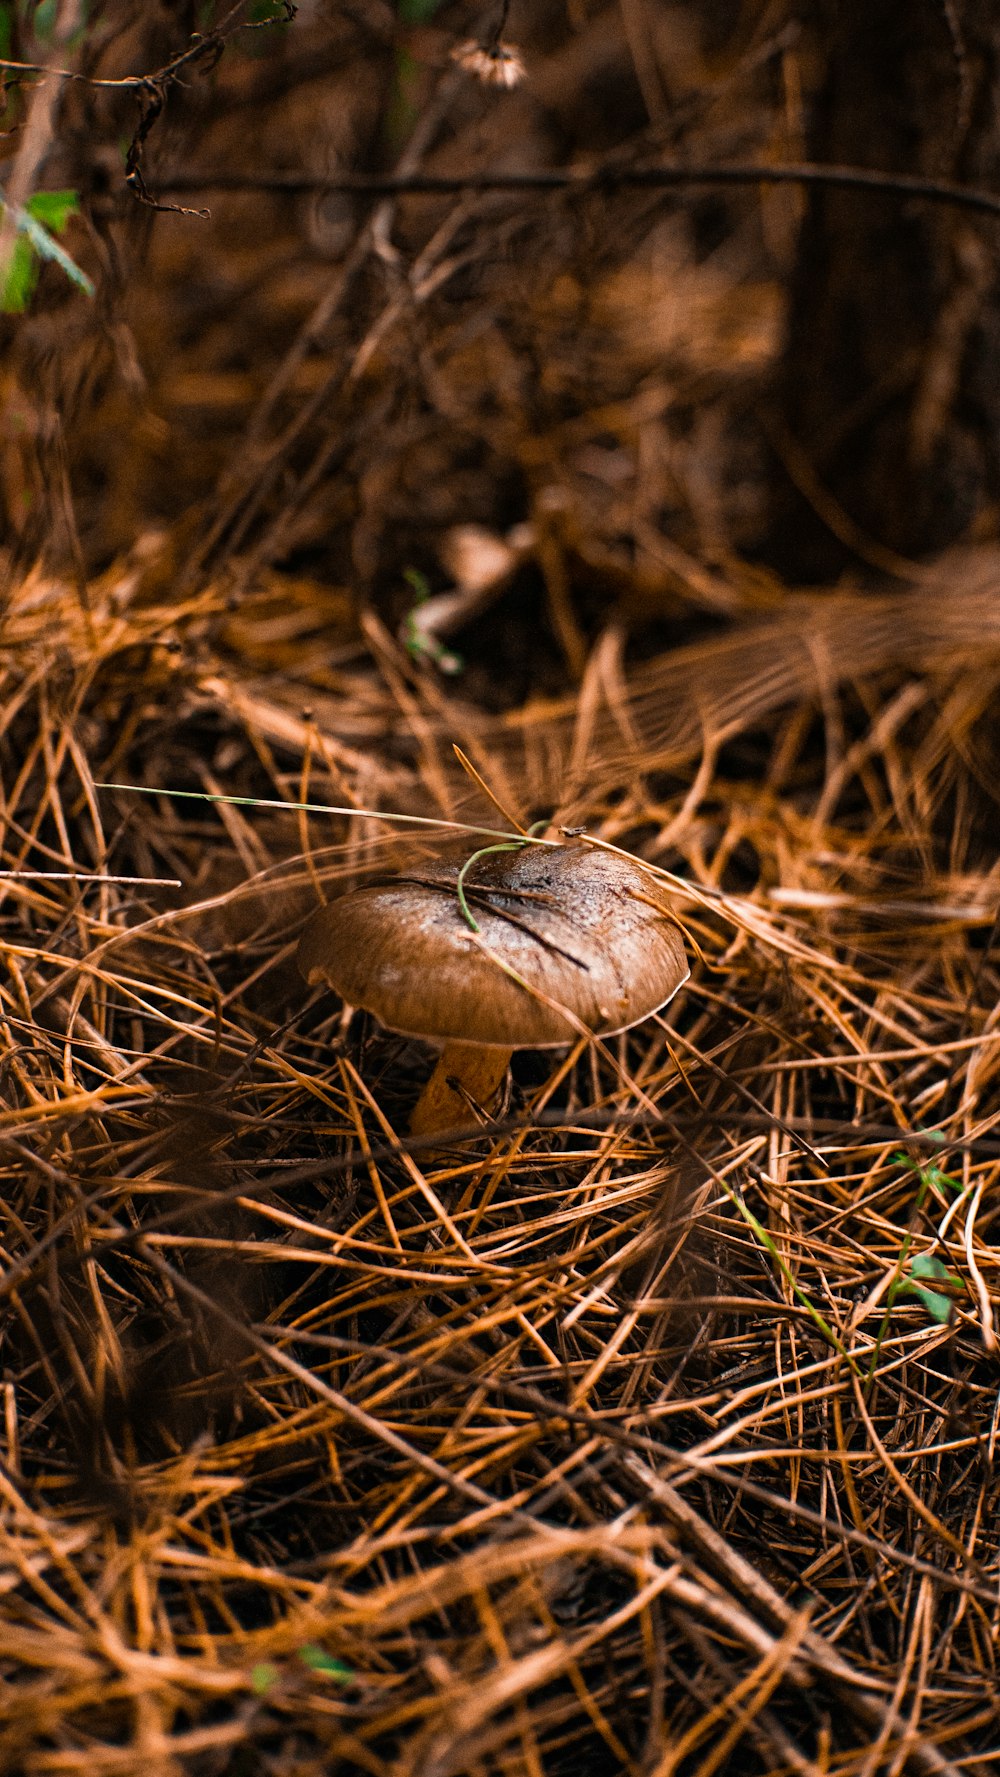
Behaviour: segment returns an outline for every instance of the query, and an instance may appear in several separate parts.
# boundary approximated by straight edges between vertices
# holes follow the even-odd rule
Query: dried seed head
[[[475,40],[469,40],[457,46],[452,52],[452,59],[464,70],[479,79],[482,83],[510,90],[519,84],[526,76],[526,66],[518,49],[514,46],[500,42],[484,44]]]

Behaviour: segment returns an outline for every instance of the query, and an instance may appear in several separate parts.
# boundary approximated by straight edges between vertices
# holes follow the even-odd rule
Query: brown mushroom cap
[[[425,864],[409,873],[353,891],[319,910],[305,927],[298,954],[299,969],[311,984],[324,980],[350,1004],[368,1009],[388,1028],[406,1035],[504,1048],[557,1046],[573,1040],[579,1027],[556,1008],[564,1007],[594,1034],[611,1035],[637,1023],[667,1003],[689,975],[684,945],[656,880],[626,858],[581,843],[490,852],[475,861],[464,879],[466,899],[481,931],[478,939],[463,918],[455,889],[463,858]],[[545,1003],[499,967],[494,956],[557,1006]]]

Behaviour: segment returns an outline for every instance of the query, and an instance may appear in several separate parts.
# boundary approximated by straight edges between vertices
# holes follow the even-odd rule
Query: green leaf
[[[31,196],[24,207],[27,214],[56,234],[62,233],[71,217],[79,213],[79,195],[74,189],[51,191],[38,191]]]
[[[0,295],[0,311],[7,314],[22,313],[27,307],[37,283],[40,268],[38,257],[31,243],[20,233],[14,241]]]
[[[948,1323],[952,1309],[951,1299],[932,1290],[910,1284],[909,1288],[920,1301],[933,1320],[940,1324]]]
[[[57,16],[57,0],[39,0],[32,22],[35,35],[39,41],[44,42],[50,37],[55,27]]]
[[[92,281],[55,239],[54,231],[60,232],[79,208],[78,194],[74,190],[37,191],[28,200],[24,207],[10,211],[16,232],[0,293],[0,309],[8,313],[23,312],[36,286],[41,262],[48,261],[56,263],[71,282],[88,295],[93,295],[94,287]],[[0,215],[8,212],[0,192]]]
[[[950,1318],[952,1307],[952,1298],[938,1290],[925,1287],[918,1279],[928,1279],[948,1285],[952,1290],[962,1290],[964,1286],[960,1275],[950,1270],[936,1254],[916,1254],[911,1263],[909,1275],[899,1283],[895,1292],[896,1297],[916,1297],[930,1317],[940,1324],[946,1324]]]
[[[261,1662],[254,1665],[250,1671],[250,1683],[255,1694],[262,1696],[266,1694],[277,1681],[280,1675],[277,1667],[268,1662]]]
[[[913,1258],[911,1266],[911,1276],[917,1278],[932,1278],[938,1280],[958,1281],[954,1274],[950,1273],[945,1265],[936,1255],[928,1254],[919,1254]]]
[[[335,1678],[339,1682],[345,1684],[351,1682],[355,1676],[352,1669],[334,1657],[326,1653],[318,1644],[310,1643],[299,1649],[299,1658],[312,1671]]]
[[[94,289],[92,281],[58,243],[52,234],[25,209],[16,214],[16,225],[19,233],[26,237],[40,259],[56,263],[72,283],[89,295],[93,295]]]

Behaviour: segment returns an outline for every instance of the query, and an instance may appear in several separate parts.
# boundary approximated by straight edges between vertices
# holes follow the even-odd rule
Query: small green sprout
[[[251,1687],[256,1695],[263,1696],[267,1694],[279,1680],[280,1676],[279,1668],[269,1662],[258,1662],[250,1669],[250,1681]]]
[[[931,1254],[917,1254],[911,1263],[909,1276],[901,1281],[895,1289],[894,1296],[911,1295],[919,1300],[933,1320],[940,1324],[947,1324],[952,1310],[952,1296],[937,1289],[927,1287],[926,1280],[946,1284],[952,1291],[959,1292],[964,1290],[963,1281],[959,1275],[949,1270],[939,1258]]]
[[[444,674],[453,675],[462,672],[465,663],[458,654],[448,649],[435,637],[426,633],[415,620],[415,612],[431,598],[431,588],[426,576],[421,570],[411,566],[406,568],[403,576],[414,595],[413,603],[405,619],[403,629],[403,643],[411,658],[418,660],[425,659],[432,661]]]
[[[917,1209],[922,1209],[927,1192],[931,1191],[946,1205],[952,1200],[948,1194],[961,1195],[965,1188],[961,1183],[934,1163],[927,1164],[917,1161],[902,1151],[897,1151],[891,1157],[891,1164],[914,1172],[920,1182]],[[943,1141],[945,1137],[938,1131],[926,1131],[927,1135]]]
[[[351,1668],[327,1652],[318,1643],[307,1643],[296,1651],[296,1659],[312,1673],[345,1686],[354,1681],[355,1674]],[[281,1680],[283,1676],[290,1677],[294,1672],[294,1667],[284,1672],[280,1666],[270,1661],[261,1661],[251,1667],[249,1675],[251,1688],[255,1694],[262,1697],[268,1695]]]
[[[915,1227],[931,1193],[947,1205],[963,1194],[965,1187],[934,1163],[926,1164],[900,1150],[891,1155],[891,1164],[904,1168],[916,1176],[917,1188],[910,1225],[903,1239],[888,1288],[883,1316],[867,1373],[866,1385],[870,1389],[894,1305],[900,1296],[915,1296],[935,1322],[947,1325],[952,1309],[952,1298],[941,1290],[927,1287],[926,1280],[946,1283],[953,1291],[963,1288],[962,1279],[949,1271],[935,1255],[917,1254],[908,1265]],[[940,1141],[945,1139],[938,1130],[922,1132]]]
[[[342,1684],[347,1684],[353,1681],[355,1675],[351,1668],[326,1652],[322,1647],[315,1643],[308,1643],[298,1650],[298,1659],[312,1671],[320,1675],[329,1677]]]

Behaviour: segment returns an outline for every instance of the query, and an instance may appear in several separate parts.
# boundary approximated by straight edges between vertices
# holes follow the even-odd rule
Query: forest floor
[[[769,486],[802,468],[766,419],[802,200],[797,192],[467,191],[404,197],[254,190],[262,167],[317,179],[359,163],[458,173],[642,156],[652,137],[703,159],[801,155],[795,39],[778,15],[713,49],[681,9],[542,6],[517,35],[529,78],[500,92],[449,57],[459,7],[427,8],[401,50],[376,7],[303,9],[281,37],[229,43],[210,75],[193,74],[144,142],[143,177],[161,201],[211,207],[211,217],[155,212],[97,177],[135,96],[73,89],[53,138],[51,183],[85,188],[88,214],[64,239],[100,287],[92,304],[50,265],[26,314],[6,319],[0,481],[7,516],[0,660],[0,1314],[3,1330],[0,1496],[0,1769],[40,1777],[561,1777],[979,1772],[997,1745],[997,1186],[1000,1158],[997,806],[1000,555],[989,543],[887,574],[863,539],[837,584],[790,589],[767,562]],[[346,888],[507,823],[455,755],[458,743],[507,815],[624,848],[657,869],[686,935],[692,977],[665,1010],[622,1037],[514,1056],[507,1102],[444,1141],[406,1135],[433,1054],[302,981],[294,957],[309,912]],[[88,65],[108,78],[168,59],[137,24]],[[237,165],[250,189],[194,192],[201,174]]]

